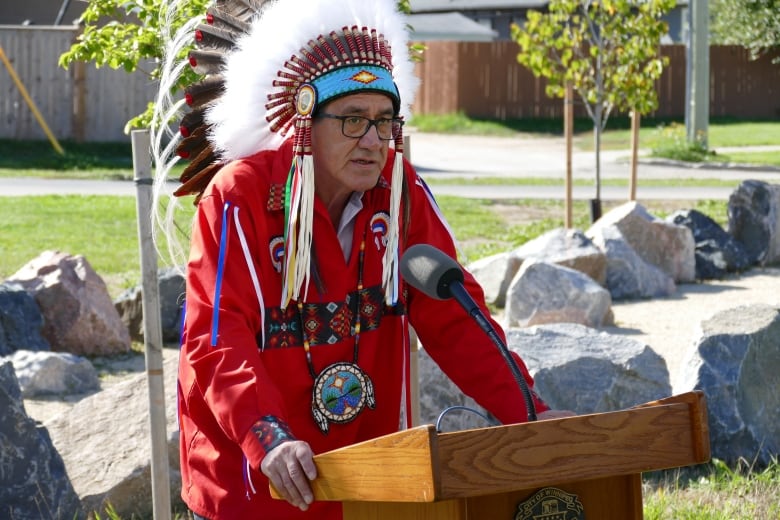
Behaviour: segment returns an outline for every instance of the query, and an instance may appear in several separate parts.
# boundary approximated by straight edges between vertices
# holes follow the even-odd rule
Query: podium
[[[461,520],[504,519],[565,520],[583,518],[605,520],[642,519],[641,472],[704,463],[710,459],[709,435],[704,397],[701,392],[690,392],[625,410],[448,433],[437,433],[431,425],[398,432],[315,456],[319,477],[312,483],[315,499],[343,501],[344,519],[379,520],[402,519],[419,520]]]

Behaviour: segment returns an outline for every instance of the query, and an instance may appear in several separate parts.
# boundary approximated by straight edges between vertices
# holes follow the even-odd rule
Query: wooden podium
[[[527,511],[530,502],[545,502],[544,496],[573,495],[589,520],[621,520],[642,518],[641,472],[703,463],[710,459],[709,435],[704,397],[701,392],[690,392],[622,411],[577,416],[513,425],[437,434],[432,426],[424,426],[392,434],[315,456],[319,476],[313,483],[315,499],[343,501],[344,519],[379,520],[440,520],[540,518],[546,520],[580,518],[549,499],[542,514],[518,515],[518,505],[522,502]]]

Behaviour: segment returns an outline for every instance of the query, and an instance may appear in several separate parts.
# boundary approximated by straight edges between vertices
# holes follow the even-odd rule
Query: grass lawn
[[[106,282],[112,297],[140,282],[139,252],[135,201],[133,197],[113,196],[48,195],[29,197],[0,197],[0,279],[6,278],[45,250],[58,250],[74,255],[83,255]],[[563,226],[564,206],[562,201],[527,199],[500,202],[443,196],[436,199],[461,244],[464,262],[511,249],[549,230]],[[660,218],[677,209],[695,207],[723,225],[727,219],[725,201],[660,201],[646,206]],[[586,201],[574,201],[573,210],[575,228],[584,229],[589,226],[589,211]],[[186,230],[193,210],[190,204],[185,203],[179,226]],[[159,265],[166,265],[167,253],[162,253]],[[605,212],[616,202],[604,201]],[[166,251],[164,242],[159,249]]]
[[[140,257],[137,233],[136,203],[134,197],[114,196],[47,195],[30,197],[0,197],[0,279],[5,279],[42,252],[49,250],[57,250],[73,255],[83,255],[93,268],[105,280],[112,298],[140,282]],[[160,260],[161,267],[167,264],[163,255]],[[185,205],[185,211],[192,212],[191,206]]]

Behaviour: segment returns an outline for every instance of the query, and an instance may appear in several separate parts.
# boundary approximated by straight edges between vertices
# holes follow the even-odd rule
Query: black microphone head
[[[453,297],[450,286],[454,282],[462,283],[465,279],[462,270],[457,262],[440,250],[428,244],[417,244],[408,248],[403,255],[400,262],[400,268],[403,278],[411,285],[432,298],[441,299],[447,299]]]

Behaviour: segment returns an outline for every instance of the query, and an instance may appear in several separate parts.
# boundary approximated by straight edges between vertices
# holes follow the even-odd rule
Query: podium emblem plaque
[[[514,520],[585,520],[584,507],[576,495],[567,493],[559,488],[548,487],[539,490],[533,495],[519,504]]]

